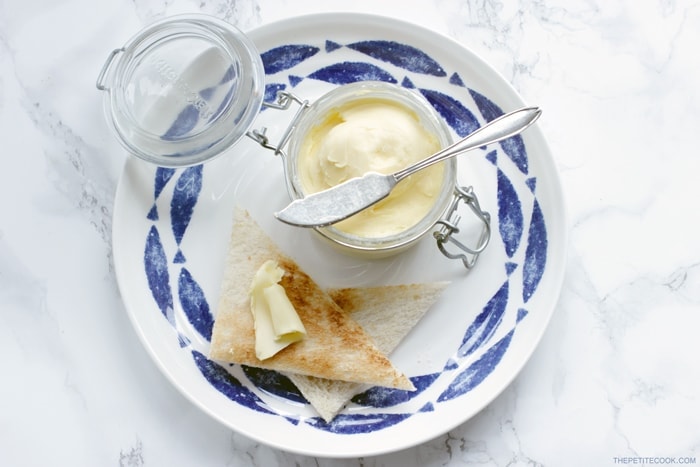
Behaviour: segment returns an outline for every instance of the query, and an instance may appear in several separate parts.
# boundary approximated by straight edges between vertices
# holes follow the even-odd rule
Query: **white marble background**
[[[1,137],[0,204],[0,466],[195,466],[503,466],[507,465],[611,466],[653,455],[700,462],[700,221],[698,198],[700,99],[700,2],[688,0],[524,0],[507,2],[480,0],[356,0],[349,2],[338,0],[132,0],[0,0],[0,133]],[[107,53],[148,22],[170,14],[198,11],[214,14],[246,29],[295,15],[323,11],[358,11],[390,15],[423,25],[459,41],[485,58],[516,87],[526,101],[545,108],[541,122],[561,175],[569,211],[571,238],[567,274],[557,309],[540,346],[513,385],[469,422],[426,444],[384,456],[359,459],[316,459],[274,450],[230,431],[195,408],[167,381],[145,355],[121,304],[112,264],[110,231],[114,196],[124,157],[105,126],[94,81]]]

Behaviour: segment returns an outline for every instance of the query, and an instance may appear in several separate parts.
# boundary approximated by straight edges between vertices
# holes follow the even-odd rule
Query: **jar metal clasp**
[[[480,255],[486,248],[490,240],[491,232],[490,223],[491,215],[481,208],[477,197],[472,187],[455,186],[454,198],[447,210],[444,218],[437,221],[436,225],[441,227],[432,233],[439,249],[448,259],[460,259],[467,269],[471,269],[476,263]],[[458,225],[462,219],[458,209],[461,201],[466,204],[480,223],[481,227],[476,246],[471,247],[454,237],[454,234],[460,234],[460,229]],[[446,243],[450,243],[458,249],[457,253],[447,250]]]
[[[287,127],[280,140],[276,145],[269,142],[269,138],[266,133],[268,128],[263,127],[259,130],[255,129],[247,132],[247,136],[249,137],[265,148],[274,151],[274,155],[281,155],[285,158],[284,148],[296,129],[298,121],[310,105],[308,100],[302,99],[291,92],[283,91],[278,91],[276,100],[271,102],[263,102],[263,106],[273,109],[280,110],[288,110],[293,103],[299,104],[299,108]]]

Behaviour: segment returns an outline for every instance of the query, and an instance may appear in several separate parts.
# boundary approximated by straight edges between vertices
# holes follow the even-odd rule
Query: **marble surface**
[[[694,195],[699,164],[696,134],[700,116],[699,71],[700,3],[687,0],[601,1],[525,0],[518,2],[463,0],[400,1],[278,0],[12,1],[0,1],[0,133],[4,142],[0,180],[0,350],[4,374],[0,387],[0,465],[239,466],[502,466],[507,465],[584,466],[696,464],[700,458],[700,270],[700,217]],[[113,200],[125,156],[107,130],[94,82],[107,53],[147,23],[171,14],[199,11],[213,14],[246,30],[290,16],[321,11],[357,11],[387,15],[417,23],[457,40],[490,62],[528,101],[546,109],[540,124],[550,144],[564,187],[570,226],[570,248],[566,276],[555,314],[536,352],[514,382],[490,405],[461,426],[425,444],[383,456],[358,459],[319,459],[283,452],[255,443],[215,422],[185,399],[147,358],[125,312],[115,279],[111,243]]]

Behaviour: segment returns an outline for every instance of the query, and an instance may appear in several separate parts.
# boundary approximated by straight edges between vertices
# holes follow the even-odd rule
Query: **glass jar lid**
[[[107,60],[97,80],[97,88],[104,91],[104,108],[107,120],[121,143],[132,154],[157,165],[172,167],[193,165],[210,159],[220,154],[233,145],[246,133],[259,112],[264,93],[264,70],[261,58],[252,42],[240,31],[225,21],[204,15],[181,15],[168,18],[152,24],[135,35],[122,47],[113,51]]]

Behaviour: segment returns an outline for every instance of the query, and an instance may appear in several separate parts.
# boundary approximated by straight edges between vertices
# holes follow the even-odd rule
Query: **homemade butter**
[[[284,272],[275,261],[269,260],[264,263],[255,274],[250,290],[250,301],[251,309],[254,319],[256,357],[261,360],[271,357],[289,345],[303,339],[306,335],[306,331],[295,309],[289,300],[283,287],[279,284]]]
[[[388,174],[393,173],[440,150],[441,146],[437,136],[426,130],[416,113],[400,103],[386,99],[368,97],[346,102],[333,109],[306,134],[300,146],[297,162],[298,175],[303,191],[308,194],[324,190],[370,171]],[[399,183],[388,197],[371,207],[333,226],[339,230],[364,238],[380,238],[398,234],[417,224],[430,212],[440,195],[443,186],[444,166],[440,163],[416,173]]]

